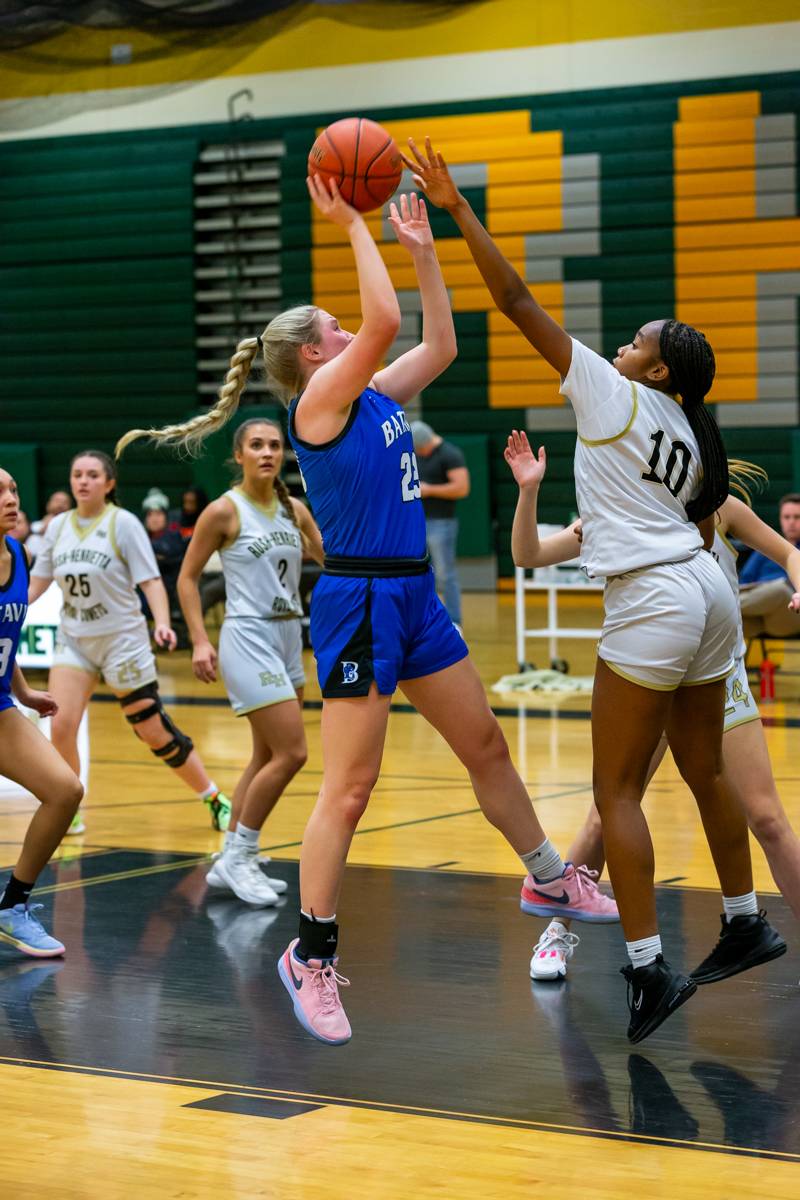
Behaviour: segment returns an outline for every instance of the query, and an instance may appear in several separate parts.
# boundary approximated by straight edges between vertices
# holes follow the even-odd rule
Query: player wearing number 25
[[[158,646],[173,650],[177,639],[169,623],[169,604],[148,536],[137,518],[115,504],[116,468],[110,457],[98,449],[77,453],[70,465],[70,484],[77,507],[54,518],[48,526],[44,544],[31,573],[30,604],[55,581],[63,593],[63,605],[49,685],[58,708],[52,723],[52,742],[75,772],[79,767],[77,740],[79,726],[99,677],[104,679],[115,695],[135,735],[209,806],[214,827],[226,826],[231,803],[209,778],[190,737],[177,727],[165,709],[159,694],[156,665],[136,588],[144,592],[155,621],[154,637]],[[77,814],[68,832],[76,835],[84,832],[83,819]]]

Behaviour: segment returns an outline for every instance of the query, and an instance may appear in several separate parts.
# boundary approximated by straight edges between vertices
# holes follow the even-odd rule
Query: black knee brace
[[[156,682],[151,682],[119,698],[123,712],[127,706],[145,699],[154,701],[150,705],[133,713],[125,713],[126,719],[134,728],[135,735],[140,736],[135,726],[155,716],[159,716],[163,727],[171,736],[171,740],[160,748],[151,748],[153,755],[164,760],[172,769],[184,765],[194,747],[192,739],[178,728],[163,707]]]

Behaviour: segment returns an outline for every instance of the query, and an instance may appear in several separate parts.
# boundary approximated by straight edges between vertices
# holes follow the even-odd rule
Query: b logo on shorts
[[[357,682],[359,677],[358,672],[358,663],[349,661],[342,661],[343,675],[343,684],[352,684]]]

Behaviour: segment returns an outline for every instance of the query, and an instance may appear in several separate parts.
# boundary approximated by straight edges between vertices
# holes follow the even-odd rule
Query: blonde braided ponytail
[[[240,341],[230,362],[230,366],[214,407],[207,412],[181,424],[170,425],[159,429],[135,429],[128,432],[118,440],[115,450],[115,458],[119,458],[126,447],[138,438],[146,437],[156,444],[174,446],[184,450],[192,457],[197,454],[203,441],[208,435],[224,426],[237,409],[252,366],[259,350],[260,338],[251,338]]]

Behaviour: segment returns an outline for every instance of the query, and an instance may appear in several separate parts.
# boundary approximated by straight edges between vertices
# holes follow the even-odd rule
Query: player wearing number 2
[[[324,776],[320,794],[305,831],[301,856],[301,910],[299,936],[280,958],[279,971],[299,1021],[313,1036],[332,1045],[348,1041],[352,1033],[337,989],[345,980],[335,972],[338,932],[335,913],[350,843],[379,774],[391,699],[398,684],[415,708],[443,735],[468,770],[482,810],[522,857],[544,915],[567,911],[582,920],[617,921],[617,909],[583,868],[565,865],[542,830],[463,641],[438,598],[425,549],[425,525],[410,427],[402,407],[447,367],[457,353],[452,316],[424,205],[413,196],[390,206],[390,221],[400,242],[412,255],[422,299],[422,341],[388,366],[379,369],[401,326],[399,304],[385,265],[363,217],[340,198],[337,189],[311,177],[308,188],[317,210],[345,231],[355,254],[363,318],[356,335],[343,330],[334,316],[312,306],[289,310],[271,321],[261,338],[240,342],[217,407],[188,430],[176,427],[155,436],[189,445],[223,423],[234,409],[261,340],[271,385],[288,399],[290,435],[325,546],[325,572],[313,592],[311,634],[324,701],[321,728]]]
[[[571,403],[577,420],[575,479],[582,524],[581,562],[588,575],[606,577],[605,618],[599,646],[592,707],[595,800],[601,816],[606,854],[627,942],[631,1041],[642,1040],[693,994],[698,983],[711,983],[785,953],[786,945],[760,914],[754,892],[746,819],[725,779],[721,763],[726,677],[733,666],[737,635],[736,604],[721,568],[703,549],[705,535],[710,545],[714,515],[728,495],[728,464],[718,427],[705,401],[716,371],[712,349],[701,332],[676,320],[656,320],[643,325],[610,363],[572,337],[540,306],[514,267],[506,259],[456,187],[442,157],[427,140],[424,154],[411,142],[414,159],[405,161],[432,202],[450,211],[497,305],[561,377],[561,390]],[[679,770],[695,796],[723,890],[723,931],[716,949],[687,979],[663,959],[655,905],[653,848],[641,803],[649,763],[665,729]]]
[[[208,886],[229,889],[242,901],[260,907],[275,904],[287,887],[285,881],[266,877],[258,866],[258,840],[264,822],[307,757],[301,706],[305,679],[302,658],[300,579],[304,546],[321,563],[323,555],[319,531],[304,503],[291,498],[279,475],[284,455],[283,434],[276,423],[259,417],[245,421],[234,434],[233,452],[243,475],[239,483],[205,508],[197,523],[181,569],[178,592],[193,645],[192,665],[197,678],[206,683],[216,680],[217,655],[208,638],[203,619],[198,582],[207,561],[216,550],[220,554],[226,589],[225,617],[219,639],[219,665],[234,713],[248,718],[252,737],[252,754],[233,795],[231,817],[223,852],[207,874]]]
[[[164,708],[158,690],[156,665],[136,588],[143,589],[155,618],[155,642],[172,650],[177,640],[170,626],[167,597],[147,534],[137,518],[114,503],[116,472],[112,460],[101,451],[89,450],[76,455],[71,464],[69,480],[77,508],[53,518],[31,574],[30,604],[56,580],[64,599],[49,687],[59,707],[52,726],[53,743],[76,773],[78,769],[77,730],[100,675],[114,692],[134,733],[209,806],[215,828],[226,828],[231,804],[208,776],[190,737],[176,726]],[[79,813],[69,832],[84,832]]]

